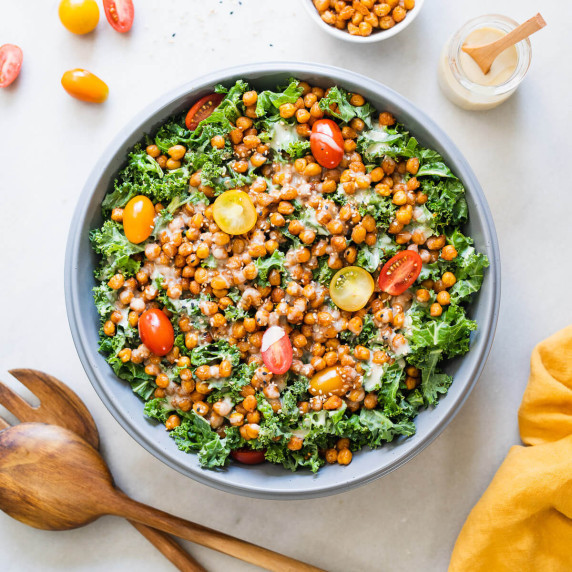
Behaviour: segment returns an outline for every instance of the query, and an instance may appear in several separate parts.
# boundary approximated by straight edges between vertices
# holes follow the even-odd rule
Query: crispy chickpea
[[[338,451],[333,448],[331,449],[326,450],[325,455],[325,459],[328,464],[334,464],[337,462],[338,456]]]
[[[416,294],[416,298],[418,302],[423,303],[428,302],[430,298],[430,294],[428,290],[423,288],[421,288],[417,290]]]
[[[168,158],[166,162],[166,167],[168,170],[172,170],[179,169],[181,166],[181,161],[176,160],[171,158]]]
[[[441,253],[441,258],[448,261],[452,260],[457,257],[458,253],[454,246],[452,245],[447,245],[442,248]]]
[[[437,301],[441,306],[445,306],[450,304],[450,294],[445,289],[437,294]]]
[[[146,153],[153,158],[157,158],[161,153],[161,152],[157,145],[153,144],[146,146]]]
[[[390,126],[395,124],[395,119],[391,113],[387,112],[382,112],[379,116],[379,124],[382,126]],[[380,20],[380,27],[382,27],[383,29],[382,23]],[[387,171],[383,170],[387,173]],[[389,19],[393,20],[392,18]]]
[[[186,152],[186,148],[182,145],[175,145],[171,147],[170,147],[167,152],[170,157],[174,160],[176,161],[180,161],[184,156]]]
[[[347,465],[351,463],[352,458],[352,454],[349,448],[344,448],[339,451],[338,454],[337,460],[338,464],[343,465]]]
[[[287,119],[293,117],[296,112],[296,108],[294,104],[290,103],[285,103],[279,106],[279,113],[281,117]]]
[[[437,317],[441,315],[442,313],[442,306],[437,302],[431,305],[430,309],[430,313],[432,317]]]
[[[359,225],[358,225],[353,228],[351,236],[353,241],[357,244],[359,244],[363,243],[366,237],[367,233],[366,229],[361,224]]]
[[[377,406],[378,400],[378,396],[374,393],[368,393],[365,397],[363,401],[363,404],[366,409],[373,409]]]
[[[451,272],[445,272],[442,277],[442,281],[445,288],[449,288],[453,286],[456,282],[457,281],[455,275]]]
[[[110,336],[110,337],[115,335],[115,330],[116,328],[114,323],[110,320],[109,320],[104,323],[103,330],[105,335]]]
[[[252,91],[248,91],[244,93],[242,98],[245,106],[251,106],[256,104],[258,97],[257,92],[253,90]]]
[[[370,356],[370,350],[363,346],[359,345],[355,347],[354,352],[354,357],[359,360],[366,361],[364,360],[369,360]]]
[[[180,425],[181,421],[179,416],[175,414],[171,415],[170,415],[165,423],[165,426],[168,431],[170,431],[174,429]]]
[[[303,439],[299,437],[293,435],[290,439],[287,445],[288,450],[297,451],[301,449],[303,445]]]

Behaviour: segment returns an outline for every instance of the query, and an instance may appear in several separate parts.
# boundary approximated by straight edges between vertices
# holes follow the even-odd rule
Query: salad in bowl
[[[196,453],[203,468],[223,467],[233,459],[246,465],[269,461],[293,470],[306,467],[316,472],[325,464],[350,465],[354,452],[366,446],[374,448],[415,433],[415,418],[422,409],[435,406],[454,381],[442,368],[444,361],[467,353],[476,323],[467,316],[467,305],[481,286],[489,261],[462,231],[469,217],[464,186],[436,151],[423,147],[392,112],[374,108],[360,93],[349,93],[335,84],[327,89],[293,78],[284,85],[256,91],[244,80],[222,85],[193,104],[185,113],[172,117],[135,146],[102,203],[103,225],[91,232],[91,244],[100,259],[96,272],[95,302],[101,321],[100,348],[112,369],[144,402],[141,412],[163,424],[182,451]]]

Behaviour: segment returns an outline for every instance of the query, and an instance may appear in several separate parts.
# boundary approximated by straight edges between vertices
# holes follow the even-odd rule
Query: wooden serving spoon
[[[487,44],[474,46],[463,45],[462,50],[472,57],[475,62],[479,65],[484,74],[488,74],[494,61],[503,51],[526,38],[546,26],[546,22],[539,12],[538,14],[517,27],[499,39]]]
[[[39,422],[61,426],[79,435],[93,447],[99,449],[99,434],[94,420],[86,406],[72,390],[61,381],[41,371],[29,369],[14,369],[9,372],[40,399],[40,405],[35,408],[0,381],[0,403],[22,422]],[[205,572],[207,571],[170,536],[162,532],[135,522],[130,523],[172,563],[182,572]],[[10,426],[0,417],[0,431]]]
[[[0,508],[10,516],[33,527],[49,530],[66,530],[83,526],[104,515],[120,516],[150,526],[276,572],[323,572],[318,568],[203,526],[182,519],[134,501],[114,487],[112,477],[107,466],[97,451],[77,435],[61,427],[34,423],[23,423],[0,432]]]

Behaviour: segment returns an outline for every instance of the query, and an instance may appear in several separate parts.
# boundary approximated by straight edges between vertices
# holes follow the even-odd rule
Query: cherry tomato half
[[[342,368],[338,366],[331,366],[333,367],[325,368],[317,373],[311,378],[308,391],[314,396],[325,396],[327,397],[335,395],[340,397],[349,391],[351,384],[348,380],[343,377],[342,372]]]
[[[280,375],[286,373],[289,369],[292,363],[293,357],[293,349],[289,338],[284,329],[279,326],[271,326],[264,334],[262,340],[261,353],[263,361],[268,370],[274,374]]]
[[[216,199],[213,205],[213,216],[216,223],[222,231],[232,235],[237,235],[245,233],[252,229],[255,225],[257,220],[257,214],[253,203],[248,194],[242,191],[236,190],[231,190],[223,193]]]
[[[265,450],[235,449],[230,454],[232,458],[241,463],[251,465],[263,463],[265,460]]]
[[[224,98],[223,94],[213,93],[203,97],[193,105],[187,114],[185,121],[187,129],[194,131],[200,122],[209,117]]]
[[[343,268],[336,273],[333,277],[330,284],[330,296],[333,302],[341,309],[347,311],[357,311],[364,307],[373,293],[375,285],[372,277],[367,271],[360,267],[353,266]]]
[[[110,25],[117,31],[121,33],[128,32],[132,26],[134,18],[134,6],[132,0],[103,0],[103,4],[106,17]]]
[[[409,288],[415,281],[418,277],[422,268],[422,260],[418,254],[411,250],[403,250],[389,260],[383,267],[380,273],[378,281],[379,288],[383,291],[393,296],[399,295]]]
[[[79,69],[74,69],[64,73],[61,82],[65,90],[73,97],[82,101],[93,103],[102,103],[107,99],[109,91],[108,86],[98,77],[87,70]]]
[[[174,329],[167,315],[161,309],[151,309],[142,313],[139,319],[138,325],[139,335],[144,345],[154,354],[158,356],[163,356],[170,352],[174,344]]]
[[[81,35],[89,33],[95,29],[99,20],[99,8],[95,0],[61,0],[58,11],[60,20],[66,29],[74,34]]]
[[[18,46],[10,44],[5,44],[0,47],[0,88],[9,86],[19,75],[23,59],[23,52]]]
[[[125,234],[128,240],[134,244],[138,244],[146,240],[150,235],[154,226],[155,210],[153,204],[149,198],[143,195],[138,195],[130,200],[124,208],[123,217],[123,226]]]
[[[319,119],[313,125],[310,140],[311,151],[319,164],[324,167],[330,169],[337,167],[343,158],[344,150],[343,151],[344,141],[341,131],[337,124],[332,120],[328,119]]]

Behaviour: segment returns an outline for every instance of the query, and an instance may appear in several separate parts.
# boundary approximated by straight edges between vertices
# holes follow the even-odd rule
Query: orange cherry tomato
[[[341,366],[333,366],[322,370],[315,374],[311,379],[309,385],[309,392],[314,396],[325,396],[327,397],[335,395],[340,397],[344,395],[350,388],[351,383],[343,377]]]
[[[81,35],[89,33],[95,29],[99,20],[99,9],[96,0],[61,0],[58,11],[60,20],[66,29],[74,34]]]
[[[379,288],[383,291],[393,296],[396,296],[402,293],[410,287],[420,275],[422,268],[422,260],[418,253],[411,250],[403,250],[389,260],[383,267],[380,273],[378,281]]]
[[[139,319],[138,328],[140,337],[144,345],[154,354],[158,356],[163,356],[170,352],[174,344],[174,329],[167,315],[161,309],[151,309],[142,313]]]
[[[108,86],[98,77],[87,70],[79,69],[74,69],[64,73],[61,82],[65,90],[73,97],[80,100],[92,103],[102,103],[107,99],[109,90]]]
[[[132,0],[103,0],[103,4],[106,17],[110,25],[117,31],[121,33],[128,32],[132,26],[134,18],[134,6]]]
[[[286,373],[289,369],[292,363],[293,357],[293,349],[289,338],[284,329],[279,326],[272,326],[267,329],[262,338],[261,354],[264,364],[271,373],[279,375]]]
[[[19,75],[23,59],[23,52],[18,46],[10,44],[5,44],[0,47],[0,89],[9,86]]]
[[[338,166],[343,157],[344,151],[343,149],[344,143],[343,137],[340,129],[334,121],[329,119],[320,119],[315,122],[312,127],[312,132],[310,136],[310,144],[312,153],[320,165],[326,168],[332,169]]]
[[[155,210],[153,204],[149,198],[143,195],[140,195],[133,198],[129,201],[124,209],[123,216],[123,226],[125,234],[128,240],[134,244],[138,244],[146,240],[150,235],[154,226]]]
[[[223,94],[213,93],[203,97],[193,105],[187,114],[185,121],[187,129],[194,131],[200,122],[210,116],[224,98]]]
[[[265,450],[252,450],[243,448],[234,450],[230,453],[231,457],[241,463],[250,465],[263,463],[265,460]]]

